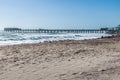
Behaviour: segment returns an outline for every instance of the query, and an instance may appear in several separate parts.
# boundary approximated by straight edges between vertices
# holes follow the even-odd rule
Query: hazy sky
[[[56,28],[54,29],[61,28],[66,28],[64,29],[73,28],[77,28],[75,29],[82,28],[94,28],[107,27],[118,26],[116,25],[120,24],[120,0],[0,0],[0,29],[2,29],[5,27],[11,27],[30,28]]]

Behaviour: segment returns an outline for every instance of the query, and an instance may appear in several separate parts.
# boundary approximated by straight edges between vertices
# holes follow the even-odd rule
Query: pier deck
[[[5,33],[6,32],[10,32],[23,33],[107,33],[107,30],[93,29],[27,29],[13,28],[4,28]]]

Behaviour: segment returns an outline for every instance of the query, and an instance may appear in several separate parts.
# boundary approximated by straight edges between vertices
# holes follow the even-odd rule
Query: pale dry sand
[[[0,49],[0,80],[120,80],[120,38],[118,37],[115,37],[111,38],[105,38],[92,40],[76,41],[66,41],[52,42],[48,42],[36,44],[28,44],[5,46],[1,46]]]

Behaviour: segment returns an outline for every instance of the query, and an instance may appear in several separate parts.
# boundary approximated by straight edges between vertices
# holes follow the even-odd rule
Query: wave
[[[111,36],[108,34],[102,34],[98,33],[100,34],[92,33],[91,34],[85,33],[87,34],[83,33],[71,33],[57,34],[48,34],[34,33],[14,33],[0,32],[0,45],[9,45],[14,44],[29,43],[43,42],[46,41],[52,41],[67,40],[82,40],[87,39],[100,38],[102,36]]]

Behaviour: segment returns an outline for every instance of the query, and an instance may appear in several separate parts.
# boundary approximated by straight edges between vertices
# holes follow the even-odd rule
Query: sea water
[[[15,44],[30,43],[37,43],[47,41],[52,41],[67,40],[77,40],[92,39],[99,38],[103,36],[111,36],[111,35],[103,33],[69,33],[55,34],[40,33],[14,33],[10,32],[12,33],[8,32],[0,31],[0,45],[11,45]]]

